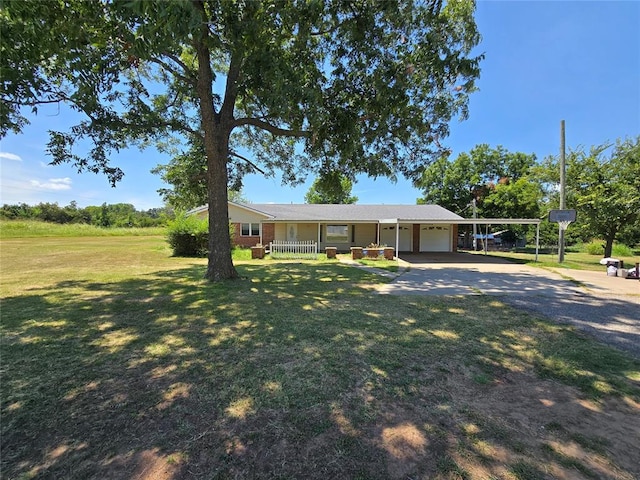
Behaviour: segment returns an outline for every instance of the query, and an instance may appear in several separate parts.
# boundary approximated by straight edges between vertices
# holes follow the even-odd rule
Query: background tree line
[[[466,218],[473,218],[474,210],[477,218],[546,218],[550,210],[559,208],[559,158],[550,156],[539,162],[535,155],[508,151],[501,146],[493,148],[484,143],[454,158],[442,157],[427,167],[422,177],[415,185],[425,192],[417,201],[422,204],[438,204]],[[604,255],[610,257],[614,241],[630,246],[640,244],[640,137],[619,140],[614,144],[604,144],[586,149],[582,147],[571,150],[566,157],[566,208],[577,210],[577,221],[568,228],[565,237],[567,245],[586,242],[596,239],[601,240]],[[494,230],[509,230],[512,239],[525,237],[532,242],[536,227],[524,225],[494,226]],[[556,245],[558,240],[558,225],[544,221],[541,225],[541,244]]]
[[[136,210],[134,206],[126,203],[108,204],[104,203],[100,206],[89,206],[82,208],[78,207],[76,202],[72,201],[69,205],[62,207],[55,203],[42,203],[32,206],[23,203],[10,205],[5,203],[0,209],[0,218],[12,220],[38,220],[47,222],[63,224],[74,223],[83,223],[103,227],[148,227],[163,226],[175,216],[173,210],[167,207],[155,208],[143,211]]]

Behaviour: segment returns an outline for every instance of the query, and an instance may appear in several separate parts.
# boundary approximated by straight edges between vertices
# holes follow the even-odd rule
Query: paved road
[[[379,286],[379,294],[408,295],[492,295],[517,308],[533,311],[560,322],[572,324],[608,344],[626,351],[640,359],[640,281],[607,276],[605,272],[590,272],[562,269],[551,270],[512,263],[502,259],[466,254],[406,255],[400,259],[408,267],[390,283]]]

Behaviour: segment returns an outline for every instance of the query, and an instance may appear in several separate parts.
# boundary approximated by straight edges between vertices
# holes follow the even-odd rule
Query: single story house
[[[229,202],[229,220],[234,226],[234,244],[249,247],[259,243],[268,246],[271,241],[316,241],[320,250],[328,246],[347,252],[352,247],[364,247],[373,243],[394,247],[397,252],[411,253],[430,252],[452,252],[457,250],[458,224],[466,221],[462,217],[438,205],[369,205],[347,204],[244,204]],[[188,212],[205,218],[208,211],[207,205]]]

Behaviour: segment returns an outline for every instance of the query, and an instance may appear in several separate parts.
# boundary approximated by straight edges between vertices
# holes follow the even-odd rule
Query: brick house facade
[[[459,225],[482,224],[487,231],[488,225],[521,224],[536,225],[536,247],[538,243],[540,219],[466,219],[437,205],[328,205],[306,204],[240,204],[229,201],[229,221],[234,226],[233,245],[249,248],[261,243],[267,248],[272,241],[315,242],[320,252],[328,246],[347,253],[353,247],[363,247],[373,243],[393,247],[398,253],[456,252],[458,244]],[[203,206],[188,212],[203,219],[207,214],[207,207]]]
[[[260,235],[242,235],[242,223],[233,223],[234,233],[232,240],[232,245],[249,248],[261,243]],[[267,245],[275,239],[275,225],[272,223],[261,223],[262,237],[262,244]]]

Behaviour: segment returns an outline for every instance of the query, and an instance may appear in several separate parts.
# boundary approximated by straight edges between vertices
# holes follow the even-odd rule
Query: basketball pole
[[[565,201],[565,187],[566,183],[565,172],[565,121],[561,119],[560,134],[560,207],[559,205],[560,210],[564,210],[566,208]],[[564,262],[564,229],[561,228],[559,223],[559,263]]]

